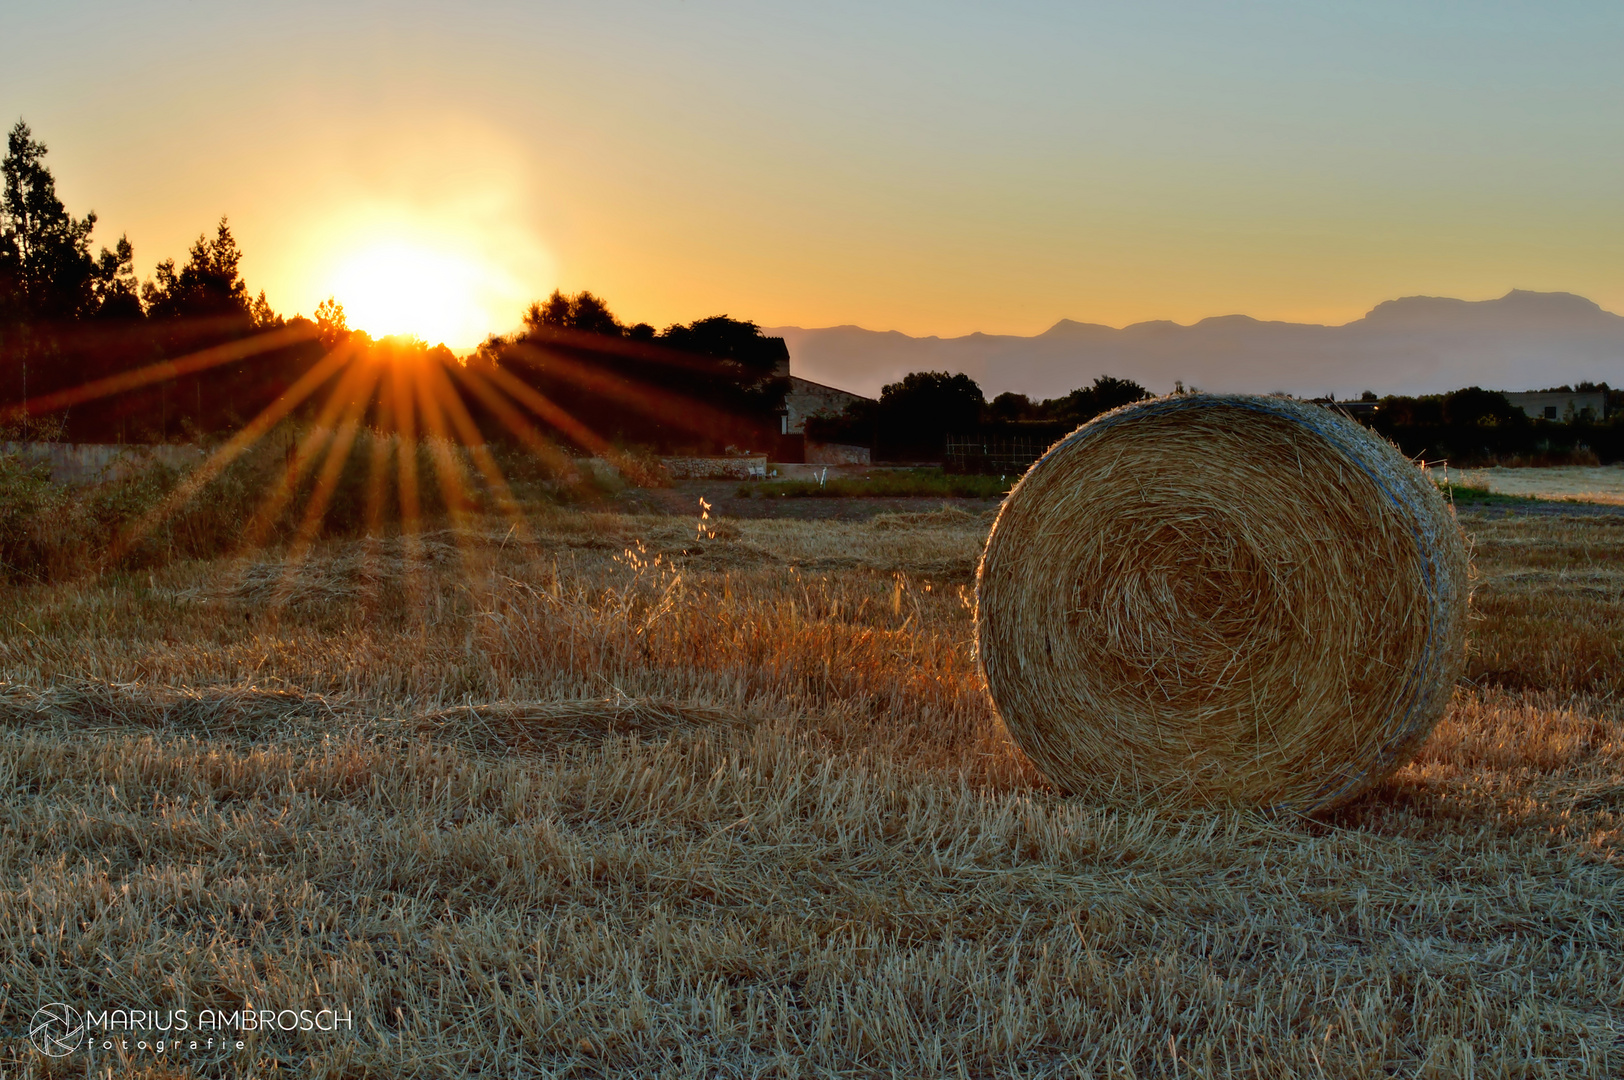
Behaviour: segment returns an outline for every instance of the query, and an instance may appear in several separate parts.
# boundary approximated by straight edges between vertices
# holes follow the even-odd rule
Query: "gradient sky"
[[[1624,11],[1620,3],[1388,3],[885,4],[744,2],[359,4],[7,0],[0,8],[0,107],[34,127],[71,210],[100,214],[99,243],[128,232],[143,276],[226,213],[245,251],[244,274],[283,313],[308,312],[329,292],[355,308],[392,281],[428,334],[460,347],[516,324],[523,303],[556,287],[597,291],[623,319],[663,324],[723,312],[769,325],[855,324],[916,334],[1037,333],[1062,317],[1113,324],[1233,313],[1340,323],[1400,294],[1494,297],[1513,287],[1576,292],[1624,311]]]

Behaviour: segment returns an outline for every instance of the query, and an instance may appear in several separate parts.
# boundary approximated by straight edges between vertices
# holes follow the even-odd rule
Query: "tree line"
[[[459,427],[459,436],[593,454],[617,447],[642,447],[666,454],[777,450],[789,359],[782,340],[764,337],[756,323],[720,315],[657,329],[645,322],[623,323],[596,294],[555,292],[526,309],[519,331],[489,338],[468,358],[415,341],[375,341],[347,326],[341,305],[328,299],[310,317],[281,315],[241,277],[242,252],[224,216],[191,245],[184,260],[163,259],[146,281],[138,281],[129,237],[91,252],[97,215],[72,216],[57,193],[43,145],[20,120],[8,134],[0,206],[0,438],[36,436],[42,429],[80,443],[190,441],[236,432],[318,373],[331,393],[368,395],[345,405],[359,422],[396,431],[425,377]],[[968,375],[916,371],[837,415],[808,419],[808,439],[872,447],[876,460],[942,460],[949,438],[1042,448],[1100,413],[1151,396],[1137,381],[1104,375],[1062,397],[1039,400],[1006,392],[989,400]],[[1461,462],[1624,460],[1624,394],[1597,385],[1611,396],[1610,417],[1561,424],[1527,417],[1500,393],[1471,387],[1440,395],[1368,398],[1356,415],[1412,456]],[[341,367],[316,369],[339,349],[372,372],[370,380],[346,381]],[[317,415],[324,399],[316,394],[293,410],[295,417]]]
[[[1601,464],[1624,460],[1624,391],[1614,390],[1605,383],[1581,383],[1576,386],[1552,387],[1546,393],[1602,393],[1606,414],[1551,420],[1530,417],[1502,393],[1473,386],[1442,394],[1412,396],[1392,395],[1378,398],[1372,391],[1364,394],[1365,402],[1376,406],[1360,418],[1414,459],[1451,462],[1463,466],[1507,464]]]
[[[839,415],[809,418],[806,427],[809,439],[873,447],[876,461],[941,461],[950,442],[980,442],[991,448],[1006,447],[1005,461],[1025,449],[1033,456],[1080,425],[1110,410],[1153,396],[1136,381],[1104,375],[1064,396],[1040,400],[1007,391],[988,401],[975,381],[963,374],[918,371],[884,387],[879,400],[858,402]],[[1624,392],[1602,383],[1582,383],[1575,387],[1554,387],[1549,392],[1600,392],[1606,402],[1605,414],[1551,420],[1529,417],[1502,393],[1473,386],[1433,395],[1379,397],[1368,390],[1355,405],[1326,398],[1321,402],[1378,431],[1414,460],[1446,460],[1468,466],[1496,464],[1580,464],[1624,461]]]
[[[284,391],[319,357],[318,329],[310,319],[293,326],[272,311],[263,292],[251,296],[239,272],[242,254],[225,217],[193,244],[184,262],[159,261],[151,278],[139,283],[134,270],[134,249],[127,235],[91,254],[96,213],[75,217],[65,208],[45,159],[47,149],[21,120],[9,131],[0,196],[0,407],[8,407],[7,434],[26,434],[31,414],[19,411],[25,402],[59,403],[46,414],[63,436],[80,441],[161,442],[239,426]],[[152,370],[167,358],[191,355],[216,349],[212,363],[174,374]],[[274,332],[264,349],[243,350],[243,359],[233,358],[229,345]],[[85,395],[85,387],[99,387],[119,392]]]
[[[9,132],[0,197],[0,437],[37,437],[41,429],[79,443],[193,441],[236,431],[281,400],[340,347],[375,377],[347,382],[338,366],[325,378],[328,392],[354,394],[361,385],[373,387],[366,402],[350,402],[364,424],[404,423],[400,408],[415,392],[404,381],[429,379],[449,416],[467,419],[476,431],[460,434],[492,441],[543,441],[562,450],[596,452],[613,445],[638,445],[665,452],[718,452],[732,446],[765,451],[776,437],[788,358],[781,340],[765,338],[755,323],[719,315],[658,330],[646,323],[624,324],[592,293],[554,294],[529,306],[516,334],[489,337],[473,356],[459,359],[442,346],[403,340],[376,342],[347,326],[341,304],[328,299],[309,318],[276,314],[263,291],[252,293],[241,275],[242,252],[225,217],[191,246],[184,261],[163,260],[145,282],[138,281],[129,237],[92,253],[96,214],[74,217],[63,204],[46,161],[47,149],[21,120]],[[316,414],[324,398],[317,393],[294,410],[295,417]]]
[[[1086,421],[1112,409],[1152,396],[1135,381],[1104,375],[1062,397],[1035,401],[1023,394],[1005,392],[988,401],[978,384],[964,373],[913,372],[883,387],[879,399],[856,402],[837,416],[810,417],[805,425],[808,439],[872,447],[876,461],[941,461],[950,438],[1016,442],[1041,449]]]

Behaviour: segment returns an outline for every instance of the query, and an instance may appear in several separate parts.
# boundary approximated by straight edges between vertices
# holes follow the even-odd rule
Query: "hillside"
[[[1477,302],[1435,297],[1409,297],[1381,303],[1362,318],[1340,326],[1263,321],[1240,315],[1209,318],[1188,326],[1166,321],[1142,322],[1121,329],[1063,319],[1037,336],[972,334],[955,338],[923,337],[844,326],[824,328],[774,327],[764,332],[786,338],[797,375],[868,394],[912,370],[944,370],[971,375],[989,396],[1011,389],[1037,397],[1059,396],[1103,373],[1133,379],[1160,393],[1172,389],[1176,380],[1208,390],[1354,395],[1367,388],[1382,393],[1426,393],[1472,385],[1517,390],[1586,380],[1624,382],[1624,318],[1574,294],[1515,290],[1498,299]]]

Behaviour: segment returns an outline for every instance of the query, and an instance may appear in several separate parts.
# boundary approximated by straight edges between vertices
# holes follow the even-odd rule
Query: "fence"
[[[970,473],[996,475],[1020,475],[1047,450],[1048,443],[1034,439],[1018,437],[1002,439],[984,438],[951,438],[947,439],[944,460],[944,470],[951,473]]]

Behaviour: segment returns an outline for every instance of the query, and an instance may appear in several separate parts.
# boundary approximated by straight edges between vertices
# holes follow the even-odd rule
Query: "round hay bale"
[[[1317,811],[1345,802],[1387,777],[1412,755],[1441,716],[1463,664],[1468,560],[1452,510],[1431,482],[1387,442],[1328,408],[1282,398],[1197,394],[1141,402],[1096,418],[1054,445],[1015,486],[999,513],[977,570],[977,654],[994,703],[1008,731],[1052,783],[1074,794]]]

